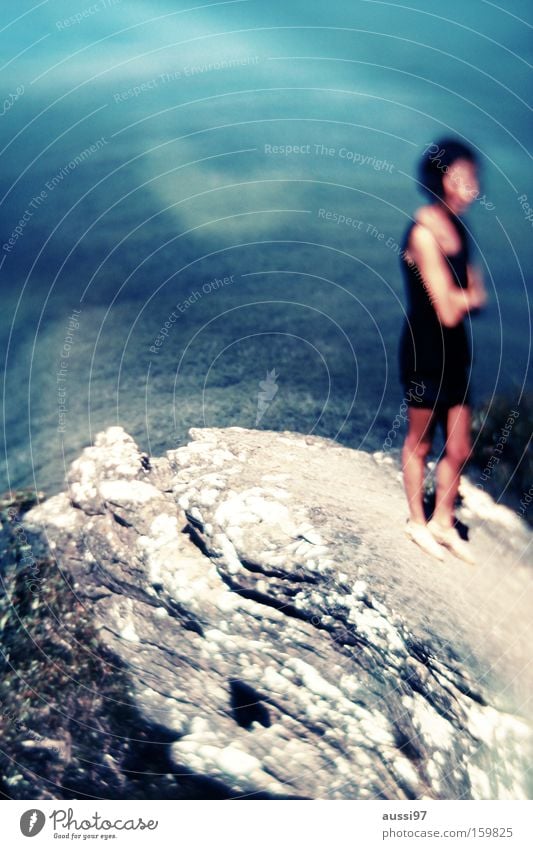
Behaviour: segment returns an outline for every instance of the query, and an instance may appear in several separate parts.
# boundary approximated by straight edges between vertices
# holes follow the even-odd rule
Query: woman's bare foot
[[[459,535],[455,527],[451,526],[447,527],[434,519],[427,524],[427,529],[436,541],[447,548],[453,554],[460,559],[471,564],[476,564],[475,558],[471,552],[469,546]]]
[[[418,523],[408,518],[405,528],[406,535],[422,549],[427,553],[442,561],[445,560],[441,546],[436,542],[425,523]]]

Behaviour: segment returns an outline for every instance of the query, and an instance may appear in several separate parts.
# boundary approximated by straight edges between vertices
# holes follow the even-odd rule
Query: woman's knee
[[[418,459],[425,460],[431,449],[432,444],[431,440],[417,438],[408,434],[404,444],[404,448],[409,455],[417,457]]]
[[[446,456],[459,467],[465,464],[469,457],[471,452],[471,443],[467,440],[450,440],[446,446]]]

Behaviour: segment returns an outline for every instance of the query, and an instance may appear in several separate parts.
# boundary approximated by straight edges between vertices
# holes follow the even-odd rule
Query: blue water
[[[381,447],[402,399],[395,356],[405,303],[397,246],[415,208],[422,202],[414,177],[415,163],[426,145],[441,135],[457,135],[476,147],[482,163],[485,204],[476,201],[467,218],[491,299],[487,311],[472,321],[473,397],[479,402],[504,391],[518,396],[529,380],[532,243],[526,203],[532,205],[528,76],[531,58],[531,10],[528,2],[420,2],[261,2],[257,0],[211,3],[46,1],[34,6],[27,1],[3,10],[0,36],[2,76],[0,187],[2,221],[0,267],[3,302],[0,331],[5,363],[3,472],[6,486],[31,485],[50,492],[60,489],[66,465],[104,427],[120,423],[149,451],[158,452],[184,442],[190,426],[241,426],[314,432],[369,451]]]

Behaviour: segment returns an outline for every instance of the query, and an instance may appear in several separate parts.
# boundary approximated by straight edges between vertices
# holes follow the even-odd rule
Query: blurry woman
[[[486,294],[480,274],[471,266],[466,228],[459,217],[479,194],[478,167],[474,152],[459,141],[445,139],[427,148],[419,166],[419,183],[431,201],[417,210],[404,238],[401,260],[404,271],[408,308],[399,347],[400,372],[408,403],[408,430],[402,451],[403,477],[410,515],[405,528],[408,536],[427,552],[442,560],[444,546],[457,556],[469,562],[475,562],[467,543],[462,540],[454,526],[453,511],[461,473],[471,451],[470,433],[471,425],[469,386],[471,367],[471,354],[464,317],[486,305]],[[431,448],[437,420],[443,423],[446,450],[436,468],[436,498],[433,516],[427,524],[423,507],[423,489],[426,458]]]

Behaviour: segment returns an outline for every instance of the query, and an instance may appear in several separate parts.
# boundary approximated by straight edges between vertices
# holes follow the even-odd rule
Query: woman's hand
[[[482,276],[478,269],[468,266],[468,284],[467,291],[470,310],[481,309],[487,305],[488,297],[484,284]]]

